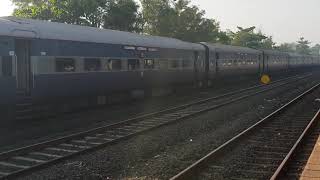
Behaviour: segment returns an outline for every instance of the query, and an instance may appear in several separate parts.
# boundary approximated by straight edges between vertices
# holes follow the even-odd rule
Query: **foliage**
[[[103,27],[105,28],[119,30],[124,31],[137,32],[141,32],[142,30],[142,23],[143,23],[141,14],[138,13],[138,10],[139,6],[132,0],[117,0],[113,1],[110,1],[106,11],[107,12],[104,16],[104,23]]]
[[[256,32],[255,31],[256,27],[253,26],[248,28],[238,27],[238,31],[236,32],[229,31],[229,36],[232,38],[231,43],[233,45],[237,46],[241,46],[259,49],[272,49],[275,44],[272,37],[268,37],[261,32],[262,31]]]
[[[298,43],[296,47],[296,49],[297,53],[302,54],[309,55],[311,53],[310,46],[311,42],[310,42],[303,37],[302,37],[296,42]]]
[[[145,23],[144,32],[150,34],[158,35],[163,34],[167,34],[171,31],[164,32],[164,30],[162,29],[158,29],[165,26],[164,23],[168,24],[172,23],[173,24],[170,20],[170,15],[173,15],[170,13],[174,13],[171,8],[168,0],[141,0],[142,8],[142,12]],[[162,26],[159,25],[163,24],[162,25]]]
[[[273,37],[271,36],[267,37],[266,39],[262,40],[261,44],[261,48],[264,49],[273,49],[276,43],[273,41]]]
[[[36,19],[47,20],[72,24],[85,25],[90,26],[97,27],[101,26],[102,22],[102,15],[106,4],[106,0],[12,0],[17,7],[14,12],[14,15],[20,17],[31,18]]]
[[[283,52],[290,52],[294,53],[296,50],[296,44],[294,43],[284,43],[280,44],[281,45],[275,47],[275,49],[276,49]]]
[[[102,25],[107,28],[128,31],[139,31],[138,24],[141,20],[141,15],[138,14],[138,9],[139,7],[134,0],[12,0],[17,7],[14,12],[14,16],[29,18],[47,20],[71,24],[84,25],[95,27],[101,27]]]
[[[229,40],[225,33],[220,31],[219,23],[213,19],[204,18],[205,12],[201,10],[196,6],[190,5],[190,0],[179,0],[176,2],[168,0],[141,0],[143,16],[146,23],[145,26],[145,32],[149,34],[154,35],[164,36],[176,38],[187,41],[194,42],[199,42],[203,41],[212,42],[217,42],[221,41],[226,42]]]
[[[317,44],[311,48],[311,54],[314,55],[320,55],[320,44]]]

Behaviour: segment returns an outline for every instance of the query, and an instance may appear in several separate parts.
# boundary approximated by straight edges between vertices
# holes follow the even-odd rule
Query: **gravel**
[[[55,118],[26,121],[14,122],[10,124],[0,125],[0,151],[7,151],[16,148],[52,139],[73,133],[118,122],[132,117],[160,110],[169,107],[180,105],[198,99],[209,97],[247,87],[257,84],[257,80],[254,76],[249,78],[244,78],[237,83],[231,83],[236,81],[230,81],[227,83],[208,90],[202,90],[200,93],[196,91],[178,92],[175,94],[165,97],[158,97],[149,99],[144,101],[132,102],[126,104],[110,106],[104,108],[69,114]],[[273,79],[285,78],[278,75]]]
[[[278,88],[258,96],[253,96],[249,99],[206,113],[196,118],[191,119],[179,122],[175,124],[158,129],[105,148],[92,153],[80,156],[74,158],[55,165],[43,170],[33,173],[21,178],[22,179],[122,179],[167,179],[174,175],[213,149],[265,116],[273,110],[279,107],[317,81],[317,75],[313,76],[312,80],[308,79],[302,80],[294,84],[287,85],[286,88]]]
[[[298,133],[294,135],[285,133],[289,127],[306,126],[311,119],[318,110],[320,108],[320,104],[315,102],[314,99],[320,96],[320,91],[319,89],[307,96],[306,96],[304,100],[297,103],[288,110],[265,125],[271,125],[278,126],[277,131],[279,133],[273,133],[269,129],[265,129],[263,126],[255,130],[248,136],[234,145],[232,150],[224,153],[221,157],[216,159],[210,163],[211,168],[205,168],[198,179],[231,179],[235,178],[262,179],[269,179],[275,171],[277,166],[281,164],[281,160],[277,160],[277,158],[283,159],[303,131],[304,129],[292,129],[292,131]],[[285,155],[277,154],[267,154],[266,152],[283,152]],[[250,170],[259,172],[261,173],[248,173],[244,170]],[[224,167],[219,171],[213,167],[217,167],[215,166]],[[279,138],[286,139],[286,142],[277,140]],[[269,147],[282,147],[280,149],[267,148]],[[279,126],[284,127],[285,131],[281,131]],[[254,165],[246,164],[245,166],[244,163],[256,163]],[[266,165],[264,166],[258,166],[257,164]],[[259,156],[256,154],[259,150]],[[305,120],[302,124],[301,120]],[[275,121],[275,125],[271,123]],[[263,159],[263,163],[260,159],[259,158]],[[310,119],[304,119],[309,117]],[[284,148],[290,148],[287,150]],[[297,121],[299,121],[297,125]]]

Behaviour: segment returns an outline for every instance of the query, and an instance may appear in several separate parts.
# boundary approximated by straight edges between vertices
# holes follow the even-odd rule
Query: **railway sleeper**
[[[10,159],[5,160],[7,161],[3,161],[2,160],[1,165],[5,166],[9,166],[23,169],[29,168],[37,164],[38,164],[38,163],[26,161],[13,159],[14,158],[10,158]]]
[[[204,178],[202,179],[224,179],[223,174],[225,174],[226,171],[228,171],[228,169],[226,169],[226,167],[219,165],[208,165],[210,166],[206,167],[206,170],[200,173],[200,176]]]
[[[115,130],[109,130],[104,132],[103,134],[106,136],[111,136],[120,137],[118,138],[125,136],[127,133],[120,132],[114,129]]]
[[[29,157],[35,159],[37,159],[45,161],[49,161],[55,158],[51,157],[49,157],[41,155],[37,155],[30,153],[28,154],[24,155],[27,157]]]
[[[280,141],[281,142],[288,142],[286,141],[294,142],[296,139],[292,137],[285,138],[279,137],[275,138],[277,139],[272,139],[265,137],[255,136],[257,137],[253,137],[248,140],[250,140],[254,141],[263,142],[269,141],[273,143],[274,142]]]
[[[112,135],[106,135],[104,139],[109,138],[114,140],[119,139],[124,137],[126,136],[118,134],[114,134]]]
[[[9,172],[13,172],[23,169],[25,169],[25,166],[20,166],[16,164],[12,164],[4,161],[1,161],[0,164],[0,171],[3,172],[7,173]]]
[[[51,154],[42,152],[31,152],[30,155],[34,155],[41,156],[49,158],[54,158],[54,159],[63,157],[63,156],[55,154]]]
[[[274,129],[270,128],[271,129],[267,128],[267,129],[265,128],[261,131],[265,132],[276,133],[288,133],[299,134],[297,133],[301,134],[302,130],[302,128],[298,129],[299,128],[295,129],[290,129],[292,128],[288,129],[290,128],[284,129],[279,129],[281,128],[277,129],[273,128]]]
[[[267,146],[256,146],[252,148],[252,150],[257,151],[273,152],[283,153],[287,153],[289,152],[291,148],[289,147],[280,147],[269,145]]]
[[[253,152],[252,157],[262,157],[273,158],[273,157],[278,159],[282,159],[280,158],[284,159],[286,154],[285,153],[271,152],[255,152],[257,151]]]
[[[247,163],[241,163],[236,166],[237,171],[238,170],[242,170],[240,171],[244,170],[259,171],[271,172],[271,173],[278,168],[277,167],[275,164],[268,164],[261,162],[263,163],[251,163],[253,164]]]
[[[87,149],[91,148],[91,146],[81,145],[73,144],[72,142],[70,143],[65,143],[58,145],[60,146],[68,148],[83,149]]]
[[[284,129],[282,128],[289,129],[300,129],[304,127],[305,127],[305,122],[303,126],[299,125],[301,126],[298,125],[294,126],[291,125],[290,127],[289,125],[283,126],[283,123],[280,127],[280,125],[275,125],[273,124],[267,125],[264,127],[262,128],[265,129],[271,128],[269,129],[275,128],[279,128]]]
[[[257,170],[236,170],[232,172],[231,173],[231,178],[244,178],[249,179],[247,178],[252,179],[267,179],[265,178],[269,176],[272,175],[272,171],[271,174],[269,171]]]
[[[291,145],[295,142],[294,141],[286,140],[288,141],[284,141],[280,142],[276,141],[273,143],[272,142],[272,146],[276,146],[280,147],[284,145]],[[248,142],[256,145],[262,146],[266,147],[264,146],[270,146],[268,145],[263,141],[257,140],[248,140]]]
[[[248,163],[260,163],[262,162],[268,164],[276,164],[282,161],[283,159],[284,158],[276,157],[249,157],[243,162]]]
[[[165,123],[171,121],[171,120],[166,118],[160,117],[156,117],[158,118],[153,118],[154,122],[163,123]]]
[[[138,126],[142,128],[146,128],[146,129],[154,127],[158,125],[158,124],[151,123],[145,122],[140,122],[136,124]]]
[[[61,153],[65,153],[70,154],[79,152],[76,150],[69,150],[64,148],[50,147],[45,149],[45,150]],[[66,154],[62,155],[65,156],[65,155]]]
[[[24,169],[30,168],[32,166],[23,165],[15,163],[1,161],[0,164],[2,167],[0,171],[9,172],[11,173],[14,172]]]
[[[144,127],[143,127],[136,125],[131,125],[129,126],[124,126],[124,128],[130,128],[131,130],[131,128],[136,130],[137,132],[142,131],[148,128]]]
[[[287,171],[289,172],[284,173],[287,175],[285,176],[289,178],[287,179],[300,179],[301,175],[301,173],[293,172]]]
[[[151,119],[143,122],[146,122],[154,124],[162,124],[162,122],[158,120],[154,119]],[[165,120],[165,119],[164,118],[164,120]]]
[[[83,139],[84,140],[74,140],[71,142],[77,143],[81,143],[93,146],[95,146],[103,144],[102,142],[92,141],[87,140]]]
[[[302,130],[300,132],[294,131],[289,131],[291,130],[286,131],[284,130],[278,131],[274,130],[276,131],[271,131],[267,130],[269,131],[264,131],[264,133],[271,133],[276,136],[287,136],[285,137],[289,136],[293,137],[298,136],[301,134]]]

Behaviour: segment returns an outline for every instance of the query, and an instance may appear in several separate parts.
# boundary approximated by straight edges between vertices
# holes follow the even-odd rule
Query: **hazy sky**
[[[235,30],[237,26],[249,27],[250,26],[255,26],[269,35],[272,35],[277,42],[294,42],[301,36],[303,36],[314,43],[320,43],[320,0],[192,0],[192,3],[197,5],[206,11],[206,16],[210,18],[215,18],[220,22],[223,29],[228,29]]]
[[[267,34],[272,35],[277,42],[294,42],[301,36],[303,36],[314,43],[320,43],[320,0],[191,0],[192,4],[198,5],[202,9],[206,10],[206,17],[216,19],[220,22],[222,30],[228,29],[235,30],[237,26],[249,27],[250,26],[255,26]],[[0,0],[0,16],[6,16],[11,14],[13,9],[10,0]]]

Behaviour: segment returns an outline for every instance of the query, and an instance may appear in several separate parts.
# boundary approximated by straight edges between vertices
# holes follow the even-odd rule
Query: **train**
[[[172,38],[154,36],[60,23],[11,17],[0,17],[0,105],[5,112],[9,112],[11,118],[16,113],[18,105],[25,106],[35,104],[41,105],[50,102],[59,106],[71,101],[80,106],[87,106],[91,104],[104,105],[111,101],[149,94],[155,94],[163,92],[172,87],[179,87],[187,85],[198,88],[211,87],[220,79],[224,77],[257,76],[279,72],[285,73],[291,70],[313,68],[320,65],[320,56],[306,56],[269,50],[263,50],[204,42],[192,43]]]

